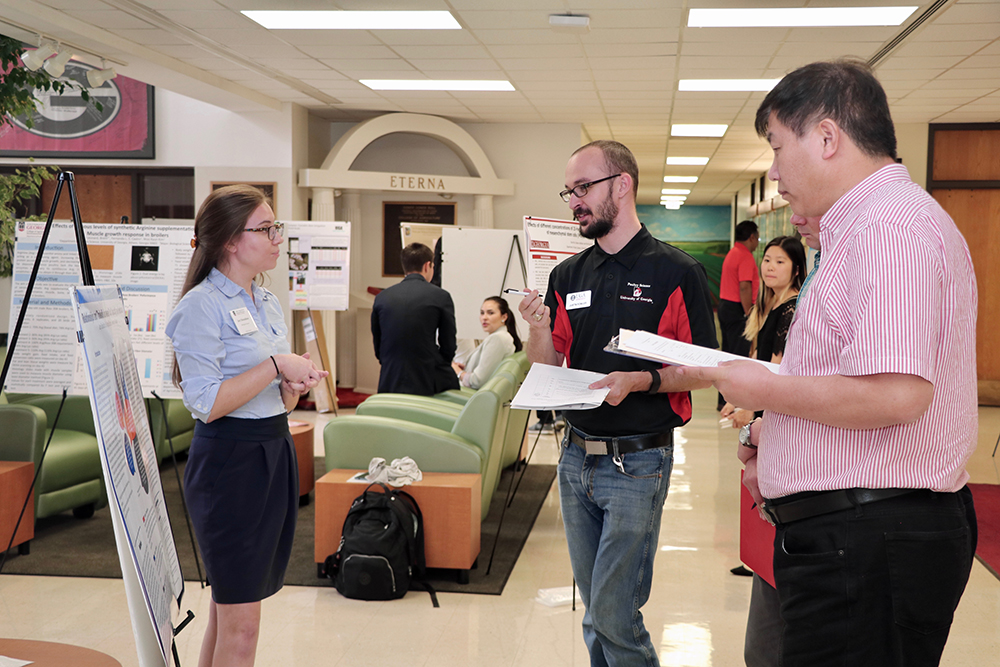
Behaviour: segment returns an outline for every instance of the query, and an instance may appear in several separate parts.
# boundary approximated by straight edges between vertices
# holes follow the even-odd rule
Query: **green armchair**
[[[92,515],[95,509],[105,506],[107,501],[98,443],[94,430],[89,398],[82,396],[71,396],[67,398],[44,460],[42,454],[51,430],[48,426],[54,418],[62,396],[45,396],[26,394],[10,394],[3,399],[8,402],[0,406],[0,429],[4,434],[0,447],[0,460],[31,461],[39,473],[35,488],[35,518],[43,518],[71,509],[76,517],[84,518]]]

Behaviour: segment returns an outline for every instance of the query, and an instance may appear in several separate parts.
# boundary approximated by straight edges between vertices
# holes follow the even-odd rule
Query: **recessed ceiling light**
[[[680,137],[723,137],[729,125],[724,124],[673,124],[671,128],[671,136]]]
[[[698,180],[698,176],[663,176],[663,183],[696,183]]]
[[[589,32],[590,16],[583,14],[549,14],[549,23],[552,28],[563,31],[583,33]]]
[[[680,166],[702,166],[708,164],[709,158],[705,157],[669,157],[665,160],[667,165]]]
[[[661,202],[661,204],[665,209],[672,210],[679,210],[683,203],[684,202]]]
[[[727,92],[731,91],[742,92],[770,91],[781,79],[683,79],[678,82],[678,91],[687,91]]]
[[[734,27],[739,28],[762,27],[818,27],[841,26],[898,26],[917,9],[916,5],[883,7],[817,7],[795,8],[732,8],[690,9],[687,27]]]
[[[264,10],[261,11],[242,11],[241,13],[266,28],[274,30],[335,30],[342,29],[365,30],[436,30],[463,29],[449,11],[302,11]]]
[[[690,194],[691,190],[689,189],[677,189],[665,188],[661,190],[661,195],[686,195]]]
[[[422,91],[492,91],[507,92],[516,90],[508,80],[389,80],[367,79],[358,81],[373,90]]]

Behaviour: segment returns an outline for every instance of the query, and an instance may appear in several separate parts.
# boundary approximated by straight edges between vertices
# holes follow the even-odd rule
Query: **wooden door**
[[[936,189],[931,193],[953,219],[968,243],[975,270],[978,288],[977,340],[976,349],[980,404],[1000,405],[1000,330],[997,326],[997,315],[1000,311],[1000,245],[1000,189]]]

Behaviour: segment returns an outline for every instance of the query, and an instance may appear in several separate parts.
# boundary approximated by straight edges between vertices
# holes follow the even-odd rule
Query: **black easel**
[[[9,341],[7,355],[0,376],[0,387],[4,387],[12,359],[37,277],[44,251],[64,184],[68,184],[72,214],[81,269],[82,283],[88,287],[95,284],[86,244],[74,183],[74,176],[72,172],[60,172],[57,185],[27,287],[23,299],[16,324]],[[1,568],[16,535],[40,473],[43,461],[56,428],[67,393],[64,388],[63,398],[52,424],[49,439],[44,447],[29,490],[7,548],[4,552],[4,559],[0,563]]]
[[[178,486],[183,511],[195,560],[196,567],[201,588],[205,588],[206,584],[200,566],[200,560],[198,555],[198,551],[190,521],[190,517],[186,503],[186,499],[182,481],[179,472],[179,468],[169,428],[167,416],[167,408],[165,400],[157,394],[155,390],[151,392],[153,396],[159,403],[163,419],[164,435],[168,443],[170,449],[172,462]],[[147,416],[150,412],[147,406]]]
[[[510,248],[503,278],[497,294],[502,294],[505,287],[509,270],[511,260],[515,247],[517,248],[517,256],[519,260],[524,285],[528,286],[527,271],[523,251],[521,248],[518,235],[514,234]]]

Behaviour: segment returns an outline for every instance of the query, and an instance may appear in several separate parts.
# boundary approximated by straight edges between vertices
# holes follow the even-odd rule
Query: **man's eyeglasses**
[[[569,202],[573,194],[578,198],[585,197],[590,187],[594,185],[620,176],[620,173],[589,182],[580,184],[572,188],[560,192],[560,196],[564,202]]]
[[[276,221],[274,224],[256,228],[246,228],[242,231],[251,232],[262,233],[266,232],[269,240],[274,241],[275,237],[283,232],[284,224]]]

